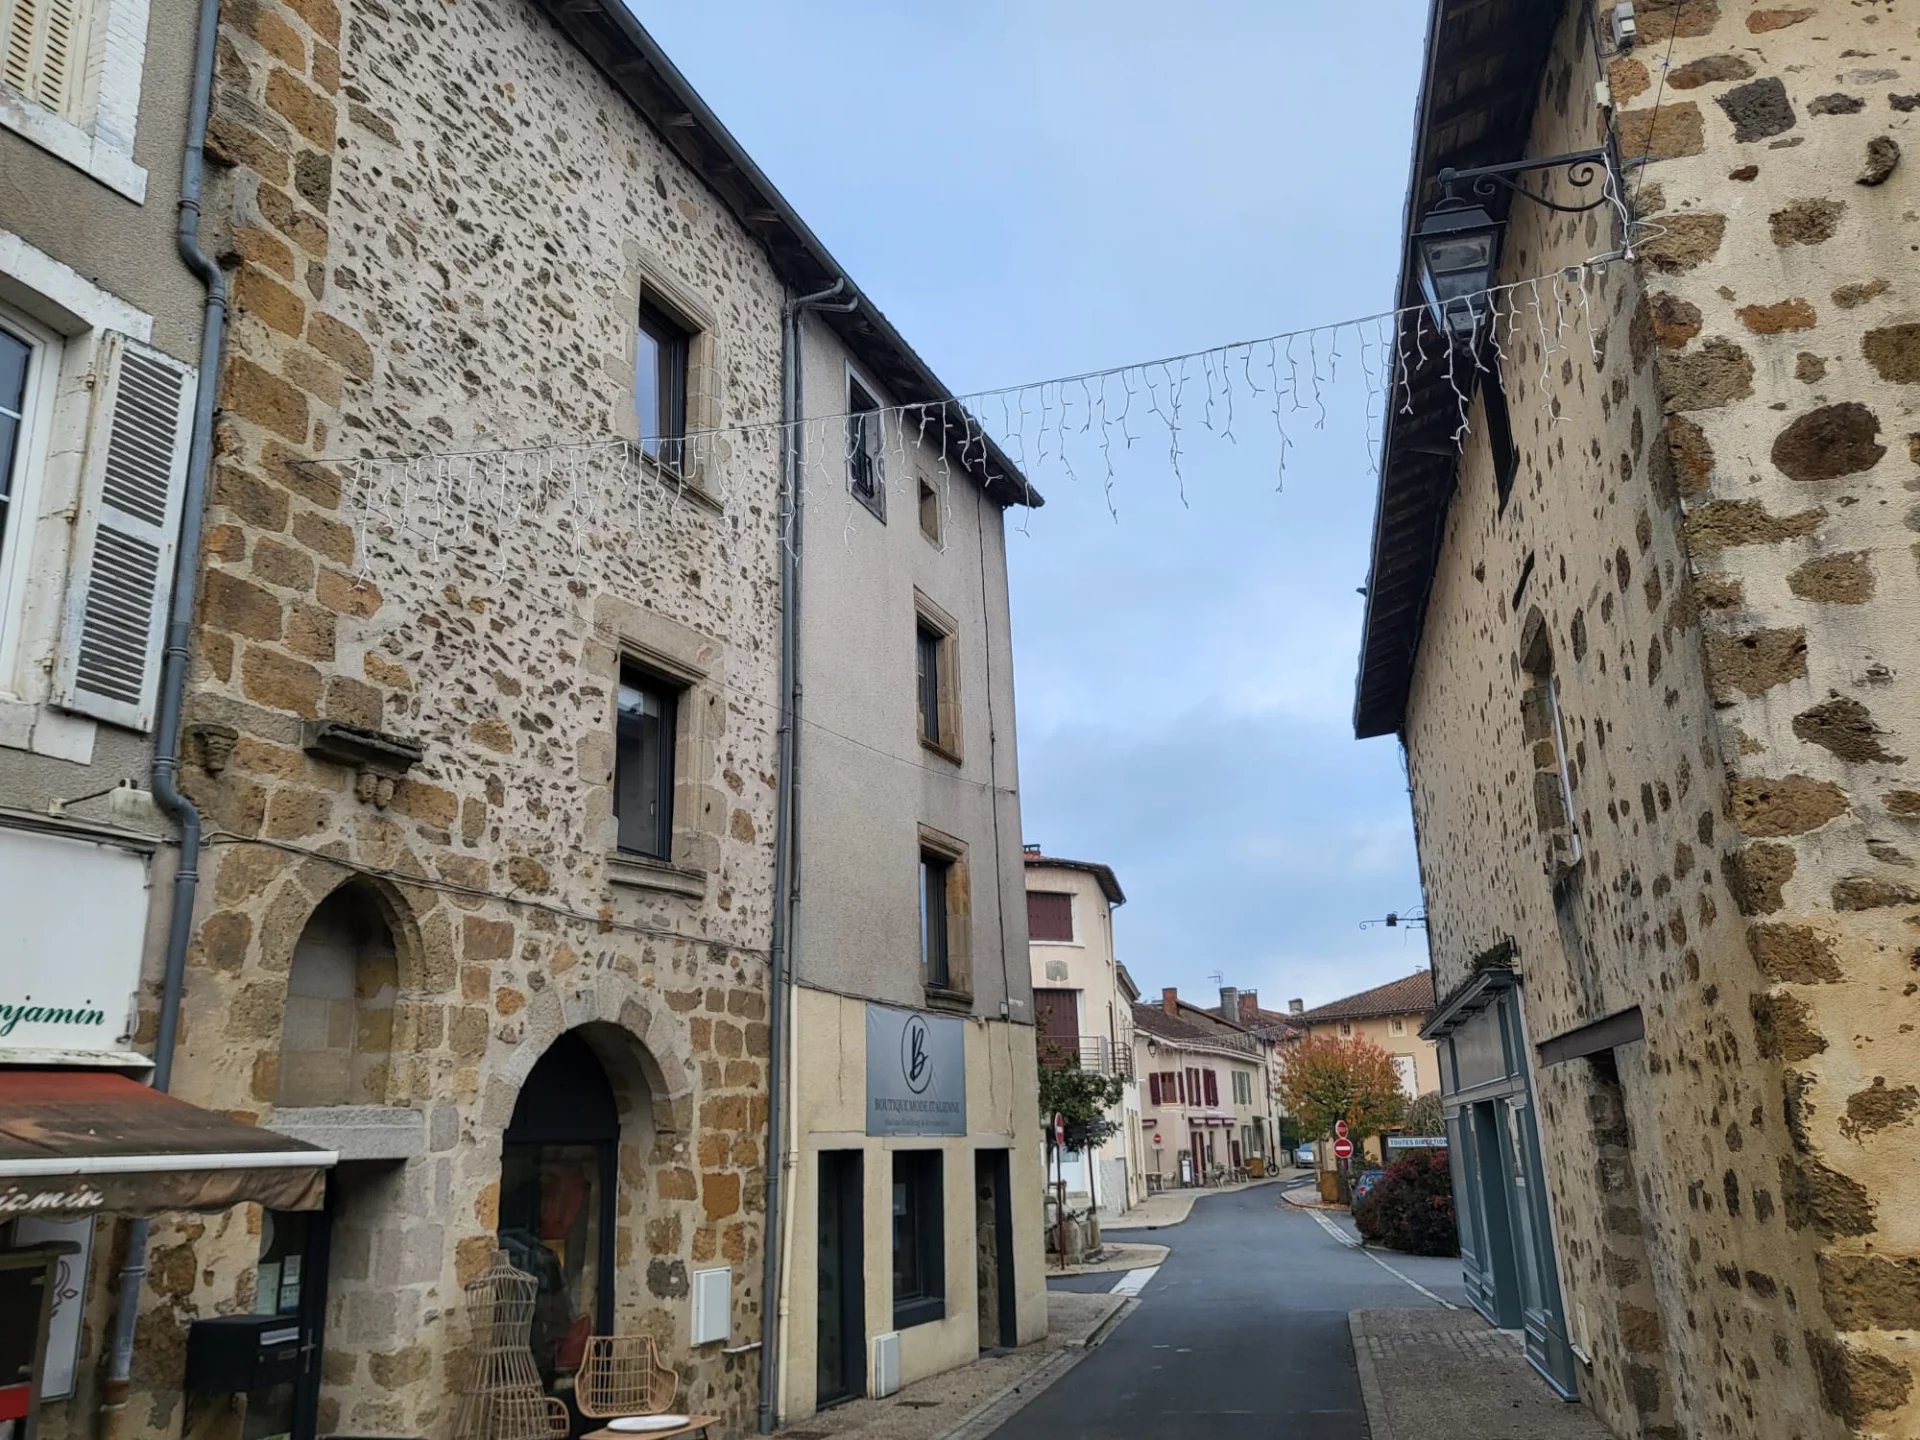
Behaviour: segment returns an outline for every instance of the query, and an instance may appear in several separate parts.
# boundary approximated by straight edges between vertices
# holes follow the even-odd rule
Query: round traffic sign
[[[1338,1159],[1345,1160],[1352,1156],[1354,1148],[1352,1142],[1348,1139],[1343,1137],[1336,1140],[1333,1147],[1333,1152]]]
[[[1153,1136],[1153,1144],[1157,1147],[1162,1144],[1162,1137],[1160,1133],[1156,1132]]]
[[[1065,1133],[1065,1118],[1063,1113],[1056,1112],[1054,1116],[1054,1137],[1056,1146],[1063,1146]]]
[[[1348,1139],[1350,1132],[1349,1123],[1344,1119],[1339,1119],[1334,1127],[1336,1137],[1341,1140]]]

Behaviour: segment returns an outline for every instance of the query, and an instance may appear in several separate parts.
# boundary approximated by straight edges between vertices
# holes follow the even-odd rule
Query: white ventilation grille
[[[89,0],[0,0],[0,38],[5,44],[0,56],[0,83],[48,109],[70,118],[83,70],[83,49]]]
[[[885,1398],[900,1389],[900,1337],[897,1331],[875,1336],[872,1341],[872,1362],[870,1367],[871,1393],[872,1398]]]
[[[195,390],[192,371],[172,358],[123,336],[109,334],[104,342],[89,438],[81,511],[77,521],[76,554],[55,676],[55,700],[62,706],[131,728],[149,729],[171,586]]]
[[[694,1271],[691,1277],[692,1312],[691,1329],[691,1344],[698,1345],[727,1341],[731,1335],[731,1267],[720,1267]]]

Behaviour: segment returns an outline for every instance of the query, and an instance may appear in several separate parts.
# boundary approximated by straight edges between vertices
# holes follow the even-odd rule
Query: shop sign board
[[[0,912],[10,917],[5,964],[0,967],[0,1062],[85,1063],[91,1055],[122,1064],[128,1059],[148,906],[148,862],[145,856],[111,844],[0,827]]]
[[[875,1137],[967,1135],[966,1106],[965,1027],[961,1019],[870,1004],[866,1005],[867,1135]]]

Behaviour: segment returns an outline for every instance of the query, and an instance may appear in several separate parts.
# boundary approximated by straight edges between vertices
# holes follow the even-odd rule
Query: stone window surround
[[[1573,780],[1551,644],[1541,609],[1531,605],[1522,624],[1518,659],[1530,683],[1522,698],[1522,737],[1533,763],[1536,810],[1540,830],[1547,844],[1549,870],[1557,886],[1580,867],[1584,852],[1574,813]]]
[[[0,88],[0,124],[135,203],[144,203],[148,172],[134,162],[134,144],[140,103],[151,0],[94,0],[80,86],[79,121],[63,116],[15,92]]]
[[[916,878],[921,855],[933,854],[949,863],[947,929],[948,983],[945,987],[924,983],[925,1001],[934,1008],[970,1011],[973,1004],[973,958],[971,916],[971,892],[966,841],[922,823],[917,826],[917,843],[914,854]],[[918,893],[917,877],[913,892]]]
[[[664,264],[635,249],[623,298],[628,314],[624,366],[613,373],[625,375],[623,399],[615,407],[613,430],[631,443],[640,441],[638,414],[631,397],[634,381],[634,349],[638,342],[641,303],[655,306],[687,331],[686,433],[701,440],[684,446],[679,467],[636,451],[638,463],[662,482],[692,500],[716,511],[723,508],[722,486],[726,441],[717,434],[723,423],[722,377],[725,371],[714,310],[674,277]]]
[[[0,230],[0,305],[51,338],[45,352],[52,381],[44,398],[45,425],[29,426],[24,470],[34,488],[23,490],[17,509],[35,517],[13,580],[0,598],[0,748],[24,750],[82,764],[90,764],[99,722],[52,707],[50,660],[58,643],[71,561],[71,512],[78,504],[95,372],[105,331],[112,330],[146,343],[152,339],[153,319],[9,231]]]
[[[607,882],[616,887],[673,894],[695,900],[705,900],[710,873],[718,867],[722,836],[722,818],[706,801],[707,779],[715,751],[724,684],[717,644],[682,625],[634,603],[603,595],[596,607],[596,619],[611,645],[611,661],[606,671],[608,695],[605,733],[609,757],[604,773],[593,778],[602,792],[596,802],[605,827]],[[629,662],[683,687],[675,717],[672,861],[663,861],[619,852],[612,808],[613,787],[612,750],[620,666]]]
[[[916,735],[922,748],[956,765],[964,760],[958,636],[959,621],[916,587],[914,594],[916,629],[916,666],[918,657],[917,630],[923,626],[941,636],[939,670],[939,716],[941,739],[927,738],[920,723],[920,710],[917,690],[914,710]]]

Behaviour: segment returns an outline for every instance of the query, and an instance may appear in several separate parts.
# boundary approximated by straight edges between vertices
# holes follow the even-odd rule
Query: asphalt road
[[[1367,1440],[1368,1431],[1352,1358],[1347,1316],[1350,1309],[1412,1307],[1435,1304],[1371,1258],[1331,1236],[1310,1213],[1286,1207],[1274,1186],[1201,1199],[1186,1223],[1150,1233],[1172,1252],[1141,1293],[1138,1307],[1084,1360],[995,1432],[994,1440],[1303,1440]],[[1457,1305],[1464,1304],[1458,1261],[1381,1255],[1396,1271]],[[1122,1276],[1069,1277],[1073,1288],[1111,1288]]]

